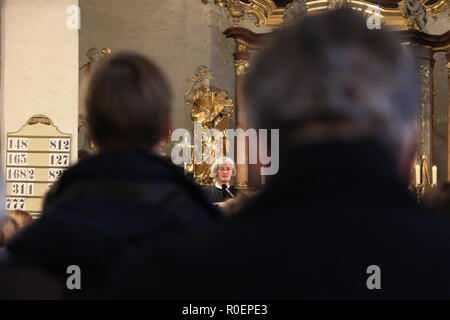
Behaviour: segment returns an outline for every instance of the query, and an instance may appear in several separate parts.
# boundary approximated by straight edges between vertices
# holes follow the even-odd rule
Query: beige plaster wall
[[[223,31],[232,26],[232,20],[226,17],[223,9],[212,3],[205,4],[200,0],[107,0],[80,0],[81,13],[80,48],[80,65],[87,62],[86,53],[89,48],[97,48],[110,47],[113,53],[125,50],[131,50],[139,52],[153,59],[162,69],[170,80],[174,95],[173,107],[174,111],[174,127],[193,128],[189,113],[191,107],[184,104],[184,92],[192,86],[186,80],[188,76],[193,73],[198,66],[203,65],[210,67],[215,78],[210,84],[229,91],[229,96],[234,99],[234,65],[233,56],[235,45],[233,40],[224,38]],[[247,17],[240,25],[249,28],[255,32],[267,32],[271,30],[263,27],[259,28],[254,25],[254,18]]]
[[[131,0],[127,1],[119,0],[80,0],[81,13],[80,48],[79,46],[80,63],[87,62],[86,53],[89,48],[98,48],[109,47],[113,53],[126,50],[136,51],[149,57],[155,61],[167,75],[171,83],[174,95],[174,127],[190,127],[189,107],[184,104],[183,98],[185,90],[190,87],[186,80],[189,74],[193,73],[198,65],[210,65],[211,61],[210,55],[211,45],[208,24],[208,8],[199,1],[185,0]]]
[[[36,114],[42,114],[48,116],[59,130],[72,135],[72,147],[71,151],[72,161],[77,159],[78,77],[78,30],[71,30],[67,28],[66,23],[69,15],[66,11],[68,6],[77,4],[79,0],[3,0],[1,10],[1,106],[2,168],[3,174],[5,169],[6,139],[6,133],[18,131],[29,118]]]

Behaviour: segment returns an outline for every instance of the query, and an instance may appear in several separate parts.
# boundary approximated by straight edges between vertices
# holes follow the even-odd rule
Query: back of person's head
[[[33,222],[34,221],[32,217],[28,212],[21,210],[13,210],[7,212],[8,216],[9,216],[16,221],[20,229],[21,229],[27,226]]]
[[[320,14],[307,16],[288,29],[276,35],[270,45],[261,52],[247,78],[245,85],[246,106],[249,125],[257,128],[280,129],[281,147],[302,141],[336,138],[352,139],[360,137],[374,139],[398,156],[397,152],[406,137],[415,143],[416,127],[415,121],[419,105],[419,91],[413,58],[391,31],[367,29],[365,20],[360,14],[350,9],[340,9]]]
[[[169,128],[171,94],[168,82],[163,74],[157,66],[144,56],[133,53],[122,53],[111,57],[101,65],[93,76],[88,92],[86,103],[87,113],[87,121],[89,132],[97,147],[101,150],[128,147],[136,147],[149,150],[157,144],[166,133]]]
[[[12,217],[8,216],[7,216],[0,221],[0,246],[5,246],[11,238],[12,238],[16,235],[20,228],[18,224]]]

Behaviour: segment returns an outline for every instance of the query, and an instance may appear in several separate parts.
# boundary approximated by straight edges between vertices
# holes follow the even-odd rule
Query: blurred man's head
[[[413,59],[391,32],[378,30],[368,30],[365,21],[361,15],[349,9],[343,9],[305,17],[292,27],[280,33],[268,47],[262,51],[247,79],[245,87],[249,125],[257,128],[280,129],[281,147],[303,142],[330,139],[346,139],[371,138],[376,140],[387,148],[399,166],[409,170],[409,165],[414,156],[417,130],[415,121],[419,104],[419,92]]]
[[[123,53],[109,58],[97,71],[94,75],[90,85],[86,103],[87,109],[87,121],[91,136],[100,150],[124,147],[137,147],[149,150],[155,147],[168,131],[170,124],[170,107],[171,95],[169,85],[165,77],[156,65],[143,56],[131,53]]]

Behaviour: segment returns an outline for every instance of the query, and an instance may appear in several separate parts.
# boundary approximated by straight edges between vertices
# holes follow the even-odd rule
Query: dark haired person
[[[264,189],[223,227],[206,236],[170,245],[159,253],[150,255],[124,277],[120,295],[131,297],[228,299],[374,299],[450,298],[450,226],[446,221],[437,220],[418,205],[408,191],[409,173],[416,153],[417,119],[420,92],[413,60],[393,34],[386,30],[368,30],[364,18],[354,10],[344,9],[304,17],[296,25],[278,34],[270,45],[260,53],[247,78],[245,87],[248,127],[280,130],[280,168],[278,174],[269,179]]]
[[[85,159],[66,171],[46,199],[42,217],[9,244],[8,249],[11,258],[40,267],[60,278],[67,279],[66,269],[71,265],[79,266],[82,273],[82,288],[100,288],[107,280],[110,272],[118,261],[122,263],[157,239],[167,236],[181,235],[199,231],[211,225],[218,213],[208,204],[201,191],[176,168],[158,155],[159,142],[168,131],[171,121],[171,95],[168,82],[156,65],[140,54],[124,53],[111,57],[101,66],[92,79],[87,98],[87,121],[90,134],[99,150],[99,154]],[[80,290],[81,296],[90,290]]]

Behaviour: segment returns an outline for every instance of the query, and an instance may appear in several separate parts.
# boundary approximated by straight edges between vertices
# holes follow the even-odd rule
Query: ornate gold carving
[[[349,7],[351,6],[351,0],[329,0],[328,3],[328,8],[331,9],[335,9]]]
[[[221,143],[227,136],[226,130],[230,124],[234,109],[234,105],[231,99],[228,99],[228,93],[224,91],[209,85],[209,80],[213,78],[211,73],[206,66],[199,66],[194,75],[188,76],[188,82],[193,82],[193,87],[185,92],[184,100],[187,105],[192,105],[191,112],[191,118],[194,123],[193,133],[195,134],[197,124],[202,135],[202,150],[197,150],[197,152],[201,152],[203,156],[202,162],[199,164],[194,163],[194,155],[191,151],[191,163],[185,167],[186,171],[193,173],[194,177],[200,184],[205,185],[212,184],[214,179],[211,175],[211,169],[212,159],[218,155],[226,154],[228,147],[226,141],[223,146]],[[218,141],[216,136],[211,135],[210,129],[215,129],[219,131],[220,136]]]
[[[426,104],[427,104],[430,92],[429,84],[430,78],[430,68],[422,65],[420,67],[419,74],[421,78],[422,92],[421,108],[420,115],[420,145],[422,150],[424,148],[425,138],[425,127],[426,123],[425,114]]]
[[[426,8],[426,12],[434,18],[436,18],[438,14],[447,10],[450,6],[450,2],[447,1],[449,0],[442,0],[430,6],[425,6]],[[421,1],[422,5],[423,4],[427,1]]]
[[[250,65],[248,61],[242,60],[235,60],[235,63],[234,63],[236,71],[236,75],[239,76],[245,76],[247,73],[248,69]]]
[[[84,69],[85,69],[85,73],[88,74],[93,66],[98,64],[102,62],[103,58],[104,58],[111,55],[111,50],[108,48],[102,48],[100,52],[97,48],[90,48],[86,54],[87,58],[88,57],[89,61],[82,65],[79,69],[80,71]]]
[[[246,52],[248,51],[248,47],[246,43],[239,39],[237,39],[237,52]]]
[[[419,67],[419,74],[421,82],[422,98],[421,102],[420,115],[420,159],[416,167],[416,177],[414,183],[409,186],[409,189],[416,192],[418,203],[425,193],[427,189],[434,186],[430,180],[430,175],[428,163],[428,156],[426,151],[424,150],[425,144],[426,116],[426,108],[429,101],[430,93],[431,68],[427,66],[421,65]]]
[[[217,3],[219,6],[224,7],[228,16],[231,16],[236,24],[240,22],[246,14],[255,16],[257,20],[255,24],[259,26],[263,25],[269,28],[279,28],[283,23],[286,8],[278,8],[272,0],[248,0],[248,3],[238,0],[218,0]],[[387,25],[400,29],[406,29],[407,25],[402,14],[403,2],[399,4],[398,8],[388,8],[380,7],[376,4],[365,0],[305,0],[307,8],[308,14],[325,10],[329,10],[333,8],[345,5],[358,11],[366,17],[368,17],[372,14],[371,11],[380,8],[381,23]],[[449,8],[450,4],[447,0],[441,0],[431,5],[426,5],[427,0],[419,0],[424,7],[427,15],[434,18],[440,13],[445,11]]]
[[[256,20],[255,25],[258,26],[265,25],[269,16],[277,9],[276,4],[271,0],[249,0],[249,3],[246,3],[239,0],[218,0],[217,4],[220,6],[225,8],[227,16],[231,16],[233,18],[233,22],[236,24],[240,22],[246,14],[255,16]]]
[[[416,192],[417,200],[419,202],[420,202],[425,193],[426,189],[431,188],[429,187],[434,187],[437,185],[433,185],[432,181],[430,178],[427,155],[423,152],[421,155],[420,160],[420,166],[418,163],[417,166],[419,171],[419,175],[414,182],[414,183],[409,186],[409,189]],[[418,180],[417,182],[417,178],[419,178]]]
[[[86,121],[86,117],[83,112],[79,114],[78,121],[79,119],[78,128],[78,136],[79,158],[80,159],[94,153],[96,151],[96,147],[93,141],[89,136]],[[111,48],[103,48],[100,50],[96,48],[91,48],[87,51],[86,55],[89,60],[79,68],[80,71],[84,69],[84,81],[88,81],[92,71],[99,67],[111,54]]]

